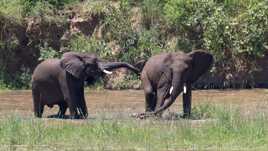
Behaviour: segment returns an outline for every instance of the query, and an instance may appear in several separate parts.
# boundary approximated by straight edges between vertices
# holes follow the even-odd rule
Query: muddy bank
[[[91,90],[86,92],[86,101],[89,113],[89,118],[94,118],[103,116],[107,118],[129,118],[131,114],[144,111],[144,96],[143,91],[137,90],[111,91],[99,90],[101,91],[93,91]],[[252,113],[264,113],[268,112],[268,91],[265,89],[253,89],[251,90],[227,90],[223,91],[215,90],[203,90],[193,91],[193,107],[197,106],[201,104],[225,105],[241,109],[242,113],[249,116],[254,114]],[[15,114],[21,115],[27,117],[33,117],[32,108],[32,102],[31,91],[28,90],[24,91],[4,91],[0,92],[0,113],[1,119],[8,115]],[[167,112],[175,112],[182,113],[182,99],[180,95],[173,105],[169,108]],[[44,116],[55,114],[58,112],[58,108],[59,107],[55,106],[52,108],[45,107]]]

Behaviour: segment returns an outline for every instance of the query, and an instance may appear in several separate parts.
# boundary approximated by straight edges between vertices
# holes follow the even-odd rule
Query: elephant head
[[[63,56],[61,60],[61,66],[69,73],[75,77],[82,80],[89,79],[95,79],[103,75],[104,74],[111,74],[112,72],[108,70],[110,70],[122,67],[125,67],[133,71],[138,74],[139,74],[139,70],[133,66],[127,63],[121,62],[107,62],[98,58],[95,54],[85,53],[68,52],[68,53],[63,54]]]
[[[213,62],[213,56],[210,54],[204,51],[200,50],[196,50],[186,54],[182,53],[174,53],[170,54],[170,59],[169,56],[167,60],[168,67],[169,65],[168,71],[164,71],[167,78],[161,78],[164,79],[168,79],[169,82],[164,81],[164,82],[160,79],[159,83],[170,83],[169,88],[165,89],[168,90],[165,94],[167,96],[162,96],[161,102],[162,102],[160,107],[155,110],[154,114],[160,113],[170,106],[175,100],[178,95],[183,91],[183,102],[184,114],[190,115],[191,107],[191,84],[197,81],[200,76],[209,70]]]

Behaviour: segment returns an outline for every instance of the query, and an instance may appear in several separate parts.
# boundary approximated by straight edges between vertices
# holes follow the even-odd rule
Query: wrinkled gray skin
[[[147,61],[142,71],[141,75],[141,79],[143,83],[146,103],[145,104],[145,113],[139,114],[140,118],[144,118],[144,116],[155,115],[160,114],[172,104],[180,93],[183,91],[183,117],[188,117],[191,113],[191,84],[198,80],[201,75],[208,71],[213,62],[213,56],[210,54],[200,50],[194,51],[187,54],[182,52],[166,53],[159,54],[152,57]]]
[[[96,79],[97,79],[103,76],[105,72],[110,74],[108,70],[117,69],[115,68],[125,67],[133,71],[138,74],[139,70],[131,65],[127,63],[121,62],[105,62],[101,60],[94,54],[82,53],[68,52],[62,55],[64,56],[60,59],[49,59],[44,61],[37,66],[32,76],[32,88],[33,104],[34,112],[36,117],[41,117],[44,109],[44,105],[51,107],[56,104],[59,105],[59,111],[56,117],[62,118],[65,114],[67,107],[69,107],[70,113],[70,118],[86,118],[88,115],[87,107],[85,102],[84,93],[84,81],[86,80],[90,83],[94,83]]]

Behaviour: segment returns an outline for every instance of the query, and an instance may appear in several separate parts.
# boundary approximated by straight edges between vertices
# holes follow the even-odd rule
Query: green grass
[[[6,119],[2,119],[0,123],[0,144],[9,149],[25,147],[29,150],[42,149],[49,145],[51,150],[56,148],[62,150],[78,149],[99,150],[174,150],[178,149],[219,150],[239,150],[250,149],[265,150],[268,146],[268,137],[267,133],[268,127],[268,119],[263,115],[257,115],[253,118],[245,117],[241,115],[239,110],[228,107],[217,106],[212,107],[214,111],[209,118],[214,120],[201,121],[193,120],[161,120],[149,119],[145,120],[127,119],[118,119],[106,120],[103,117],[94,119],[73,121],[69,120],[48,120],[28,118],[23,118],[19,116],[12,116]]]

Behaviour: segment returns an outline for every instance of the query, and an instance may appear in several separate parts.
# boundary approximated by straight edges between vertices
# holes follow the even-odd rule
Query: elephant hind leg
[[[36,86],[33,85],[32,87],[32,91],[33,103],[34,113],[36,117],[41,118],[43,113],[44,107],[44,105],[42,104],[40,91],[39,90]]]

